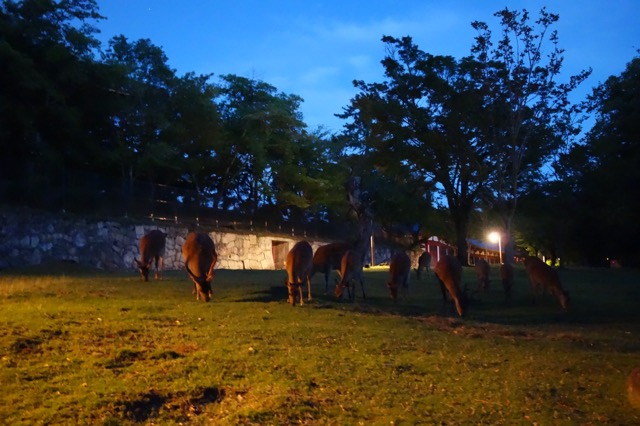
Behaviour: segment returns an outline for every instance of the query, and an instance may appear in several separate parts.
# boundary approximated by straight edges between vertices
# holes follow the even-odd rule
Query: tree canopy
[[[556,32],[548,33],[550,26],[559,18],[542,9],[538,20],[532,25],[527,11],[516,12],[505,9],[494,14],[501,19],[502,37],[494,48],[491,31],[485,23],[475,21],[472,25],[479,33],[471,50],[472,55],[460,59],[427,53],[418,48],[408,36],[400,39],[388,36],[383,37],[387,53],[383,61],[385,81],[378,83],[353,82],[360,92],[345,109],[342,117],[351,120],[346,127],[350,146],[373,160],[373,165],[383,171],[402,176],[404,183],[412,186],[419,182],[434,187],[446,203],[455,232],[460,261],[467,262],[466,243],[473,212],[484,207],[492,210],[501,217],[504,236],[509,236],[518,198],[528,182],[541,175],[542,169],[566,142],[568,137],[579,131],[574,118],[580,111],[578,106],[569,104],[568,96],[590,73],[585,71],[563,83],[555,82],[561,70],[562,58]],[[553,46],[545,57],[543,48],[545,40]]]

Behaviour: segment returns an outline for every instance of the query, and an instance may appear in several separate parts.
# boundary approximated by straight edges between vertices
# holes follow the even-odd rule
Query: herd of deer
[[[207,234],[190,232],[188,235],[182,248],[186,271],[194,284],[194,291],[197,300],[202,299],[208,303],[212,295],[211,283],[214,277],[214,270],[217,259],[217,255],[214,243]],[[134,259],[143,280],[147,282],[153,261],[155,261],[155,280],[161,279],[161,273],[166,243],[166,235],[158,230],[152,230],[140,239],[140,260]]]
[[[366,298],[362,274],[365,254],[359,250],[345,243],[331,243],[319,247],[314,254],[311,245],[306,241],[300,241],[294,245],[288,253],[286,260],[288,298],[290,305],[295,305],[297,298],[303,306],[303,284],[307,283],[307,300],[311,301],[311,278],[317,273],[324,273],[325,287],[325,294],[329,294],[329,278],[332,271],[337,270],[339,277],[335,289],[335,295],[340,299],[346,289],[350,300],[355,300],[356,282],[360,283],[363,299]],[[186,271],[194,284],[194,291],[197,300],[209,301],[212,295],[211,285],[217,260],[217,255],[214,243],[207,234],[190,232],[182,248]],[[456,257],[448,255],[436,262],[433,272],[440,286],[444,302],[450,297],[459,315],[465,315],[468,303],[466,294],[461,288],[462,266]],[[535,256],[528,256],[523,263],[535,296],[546,290],[558,299],[564,309],[568,309],[569,295],[562,287],[557,271]],[[144,281],[148,281],[152,264],[155,260],[155,278],[160,280],[166,241],[166,235],[158,230],[152,230],[140,239],[140,260],[134,259]],[[398,251],[391,258],[389,268],[389,280],[387,284],[391,298],[396,302],[399,288],[406,299],[408,291],[408,283],[411,270],[411,258],[403,251]],[[490,283],[490,265],[484,260],[477,260],[475,267],[478,283],[478,291],[487,291]],[[513,265],[503,263],[500,267],[500,276],[506,297],[509,298],[514,277]],[[419,258],[415,276],[420,280],[422,270],[429,271],[432,260],[429,252],[423,252]]]

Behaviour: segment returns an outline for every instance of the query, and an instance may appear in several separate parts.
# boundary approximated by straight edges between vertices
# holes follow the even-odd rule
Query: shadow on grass
[[[119,419],[123,419],[143,424],[149,420],[160,416],[164,419],[170,419],[179,424],[188,422],[195,416],[201,415],[207,405],[221,402],[225,397],[226,393],[224,389],[216,387],[199,387],[190,392],[171,393],[164,395],[154,390],[138,395],[131,399],[123,399],[115,403],[112,413],[114,416],[103,424],[120,424]]]

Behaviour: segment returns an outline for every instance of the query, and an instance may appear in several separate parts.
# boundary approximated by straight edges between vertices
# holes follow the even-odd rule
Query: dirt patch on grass
[[[43,329],[38,336],[27,337],[19,336],[10,346],[10,351],[15,354],[22,355],[33,353],[38,353],[42,352],[42,346],[44,342],[53,339],[62,337],[66,334],[62,331],[57,329],[54,330],[50,329]],[[15,331],[11,334],[18,334],[20,333]]]
[[[533,340],[538,339],[555,340],[582,341],[583,338],[580,333],[574,332],[568,332],[560,327],[557,330],[552,327],[546,327],[542,329],[530,327],[519,327],[499,325],[490,323],[470,323],[457,318],[434,316],[420,318],[421,321],[438,330],[452,333],[463,337],[474,338],[481,338],[498,337],[516,340]]]
[[[116,356],[116,357],[105,364],[105,368],[110,369],[118,369],[126,367],[132,365],[136,361],[145,359],[145,357],[143,352],[126,349],[120,351]]]
[[[41,352],[41,344],[44,342],[40,339],[36,338],[18,338],[12,343],[10,348],[12,353],[21,355],[23,354],[36,353]]]
[[[221,402],[225,397],[226,393],[224,389],[216,387],[198,387],[192,391],[164,394],[153,389],[147,392],[133,396],[129,399],[125,396],[116,401],[108,410],[110,415],[104,424],[120,424],[119,420],[126,420],[138,423],[143,423],[156,418],[160,421],[170,421],[184,423],[188,422],[193,418],[204,413],[207,405]]]

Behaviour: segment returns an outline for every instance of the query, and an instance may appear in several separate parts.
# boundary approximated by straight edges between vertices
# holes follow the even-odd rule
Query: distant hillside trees
[[[3,192],[7,199],[39,206],[78,208],[94,205],[103,193],[119,193],[122,199],[154,199],[156,184],[175,187],[173,201],[252,214],[266,206],[273,206],[269,211],[304,217],[303,211],[325,211],[335,199],[334,183],[341,173],[325,173],[331,168],[327,134],[308,132],[300,111],[301,97],[277,92],[276,88],[266,83],[232,75],[221,76],[219,84],[212,82],[212,75],[176,74],[162,49],[147,39],[130,41],[123,35],[113,37],[104,52],[95,37],[95,23],[101,20],[96,2],[91,0],[62,2],[39,0],[16,1],[4,0],[0,12],[0,57],[3,65],[0,128],[6,155],[0,157]]]

